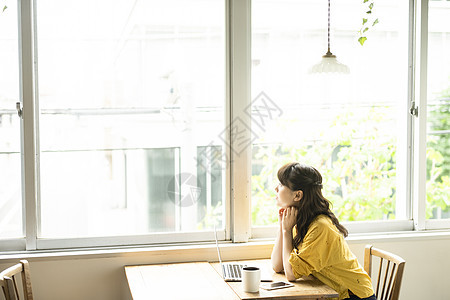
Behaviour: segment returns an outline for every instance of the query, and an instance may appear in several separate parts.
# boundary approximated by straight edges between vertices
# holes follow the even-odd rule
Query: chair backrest
[[[21,260],[19,263],[1,272],[0,273],[0,286],[1,286],[6,299],[7,300],[33,300],[29,263],[25,260]],[[23,297],[21,297],[22,295],[19,293],[18,284],[21,281],[23,292]],[[21,279],[17,278],[20,273]]]
[[[364,263],[364,269],[371,278],[373,256],[378,257],[380,262],[378,270],[377,285],[375,293],[378,300],[398,300],[403,273],[405,264],[405,260],[398,256],[389,252],[375,248],[371,245],[367,245],[365,248]]]

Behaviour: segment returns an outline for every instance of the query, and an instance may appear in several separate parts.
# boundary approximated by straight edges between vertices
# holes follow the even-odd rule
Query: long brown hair
[[[303,240],[312,221],[318,216],[323,214],[329,217],[340,232],[346,237],[348,233],[347,229],[339,223],[338,219],[330,209],[330,201],[325,198],[322,194],[322,176],[314,167],[301,164],[297,162],[293,162],[285,165],[280,168],[277,175],[281,184],[293,191],[297,191],[301,190],[303,193],[303,197],[299,202],[296,226],[297,230],[297,233],[293,240],[293,245],[296,249],[300,245]]]

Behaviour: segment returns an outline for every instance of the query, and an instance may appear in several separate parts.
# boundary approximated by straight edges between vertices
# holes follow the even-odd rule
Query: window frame
[[[150,245],[180,243],[195,243],[213,240],[214,234],[212,230],[195,232],[154,234],[89,238],[48,239],[39,238],[39,160],[40,156],[39,143],[39,113],[37,69],[38,65],[36,31],[36,0],[18,0],[20,79],[20,96],[23,113],[21,121],[22,159],[23,220],[24,238],[1,240],[0,251],[13,251],[136,245]],[[404,101],[407,118],[407,150],[405,162],[406,213],[409,219],[405,220],[369,221],[365,222],[343,222],[352,234],[362,234],[378,232],[411,231],[422,231],[430,229],[450,229],[450,219],[440,220],[426,220],[425,214],[426,204],[426,124],[427,118],[426,113],[428,25],[428,0],[409,0],[408,99]],[[250,128],[251,117],[245,113],[245,108],[251,104],[251,0],[225,0],[225,18],[226,72],[225,76],[226,94],[225,114],[226,128],[230,128],[234,121],[239,119]],[[233,152],[233,131],[228,130],[225,154],[229,161],[226,165],[225,174],[225,229],[218,231],[218,240],[230,240],[234,242],[246,242],[253,239],[273,238],[276,232],[276,226],[260,227],[251,225],[251,167],[252,162],[251,147],[248,147],[238,154]],[[411,115],[408,109],[417,107],[418,115]],[[251,138],[251,130],[245,130],[245,138]]]
[[[450,219],[426,219],[427,196],[426,189],[427,159],[426,155],[427,145],[427,112],[428,62],[428,34],[429,0],[413,1],[414,7],[415,23],[414,46],[415,54],[414,52],[415,63],[413,66],[414,77],[412,83],[414,86],[411,110],[417,108],[417,112],[413,119],[413,129],[411,133],[413,141],[412,149],[413,153],[411,162],[413,171],[411,175],[413,175],[412,200],[414,231],[450,229]]]
[[[407,131],[406,135],[407,151],[403,160],[405,176],[404,181],[406,192],[406,199],[401,199],[405,203],[397,204],[397,208],[401,207],[406,210],[406,220],[400,220],[363,221],[347,222],[341,222],[352,234],[360,234],[386,232],[419,231],[429,229],[445,229],[450,228],[450,220],[425,220],[426,198],[426,109],[427,102],[426,95],[426,86],[428,34],[428,0],[409,0],[408,49],[408,89],[405,99],[404,105],[407,123],[405,127]],[[252,228],[252,238],[268,238],[276,235],[276,226],[260,226]],[[415,107],[417,102],[420,109],[417,117],[411,113],[411,109]]]

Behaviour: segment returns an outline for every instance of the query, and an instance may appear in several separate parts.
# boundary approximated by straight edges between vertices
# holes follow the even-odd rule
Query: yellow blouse
[[[324,215],[319,215],[310,225],[302,243],[299,245],[298,249],[293,249],[289,260],[296,278],[307,276],[311,274],[315,277],[335,290],[339,293],[339,299],[344,299],[349,297],[348,290],[350,290],[356,295],[361,298],[369,297],[374,294],[371,279],[358,262],[357,259],[350,250],[343,236],[332,222],[330,218]]]

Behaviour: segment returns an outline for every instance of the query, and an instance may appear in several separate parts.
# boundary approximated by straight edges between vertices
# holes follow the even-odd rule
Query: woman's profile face
[[[298,191],[297,193],[293,191],[286,186],[285,186],[280,183],[275,187],[275,190],[277,194],[276,199],[276,203],[278,207],[285,208],[290,207],[296,205],[297,202],[298,204]]]

